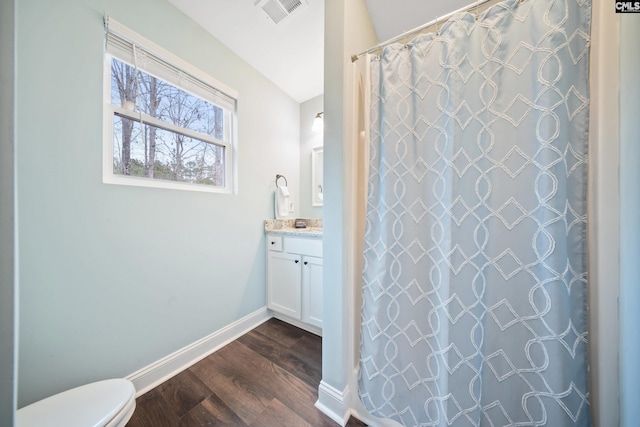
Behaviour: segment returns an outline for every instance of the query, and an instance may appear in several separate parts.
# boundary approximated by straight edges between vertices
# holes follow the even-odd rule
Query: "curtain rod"
[[[388,45],[405,38],[413,34],[418,33],[423,30],[439,23],[443,23],[457,13],[465,12],[475,8],[477,8],[488,3],[493,2],[497,3],[499,1],[493,0],[478,0],[473,3],[435,19],[427,23],[387,40],[357,54],[352,55],[351,58],[352,62],[356,62],[362,56],[379,50]]]

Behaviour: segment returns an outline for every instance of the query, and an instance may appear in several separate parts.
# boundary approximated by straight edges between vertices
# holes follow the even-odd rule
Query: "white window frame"
[[[214,79],[190,64],[121,24],[110,17],[105,17],[105,28],[107,33],[111,33],[152,55],[156,58],[174,67],[184,74],[194,81],[198,81],[233,100],[233,109],[224,108],[224,140],[220,141],[209,135],[179,127],[153,117],[112,104],[111,96],[111,67],[113,58],[133,66],[125,54],[112,53],[118,49],[109,50],[107,41],[104,56],[104,93],[103,176],[103,183],[110,184],[194,191],[214,193],[237,194],[237,109],[236,104],[238,97],[237,92]],[[225,171],[224,186],[216,186],[117,174],[113,172],[114,156],[114,115],[160,128],[168,131],[182,134],[186,136],[224,147],[225,155],[224,163]],[[214,104],[219,105],[213,97],[200,90],[193,91],[174,81],[168,81],[169,84]],[[141,71],[167,81],[168,79],[158,76],[141,67]]]

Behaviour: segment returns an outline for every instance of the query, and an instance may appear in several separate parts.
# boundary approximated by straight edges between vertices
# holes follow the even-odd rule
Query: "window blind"
[[[215,104],[224,109],[236,112],[237,94],[233,90],[216,81],[207,74],[199,70],[188,63],[119,23],[110,17],[105,17],[106,41],[106,52],[119,59],[143,71]]]

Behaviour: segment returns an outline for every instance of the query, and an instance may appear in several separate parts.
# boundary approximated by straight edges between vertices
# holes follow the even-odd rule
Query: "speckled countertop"
[[[322,237],[322,219],[306,219],[307,223],[307,228],[294,228],[295,219],[282,219],[280,220],[264,220],[264,229],[265,233],[290,236],[313,237]]]

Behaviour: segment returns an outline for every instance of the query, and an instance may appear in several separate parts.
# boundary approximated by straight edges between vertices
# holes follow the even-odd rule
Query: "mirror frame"
[[[312,171],[311,184],[312,206],[323,206],[323,197],[322,197],[324,185],[323,182],[323,172],[322,168],[323,162],[323,146],[312,148]]]

